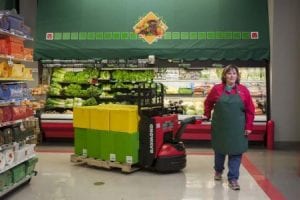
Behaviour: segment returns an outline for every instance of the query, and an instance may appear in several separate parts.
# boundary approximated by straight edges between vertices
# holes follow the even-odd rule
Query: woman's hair
[[[235,70],[237,74],[237,78],[236,83],[239,84],[240,82],[240,74],[237,66],[230,64],[231,65],[227,65],[223,70],[222,75],[221,81],[222,79],[222,83],[226,83],[226,74],[232,70]]]

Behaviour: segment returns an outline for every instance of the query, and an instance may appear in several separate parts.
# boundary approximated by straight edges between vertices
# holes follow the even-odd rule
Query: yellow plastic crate
[[[120,132],[131,133],[136,133],[138,130],[138,126],[139,118],[137,106],[125,106],[127,105],[121,106],[122,105],[119,106],[111,107],[110,112],[110,116],[109,120],[110,126],[110,131]]]
[[[85,128],[89,129],[90,127],[90,110],[94,108],[90,107],[74,107],[73,112],[73,126],[76,128]]]
[[[94,107],[94,108],[90,110],[90,128],[96,130],[108,131],[109,129],[109,114],[110,112],[108,108],[104,107]]]

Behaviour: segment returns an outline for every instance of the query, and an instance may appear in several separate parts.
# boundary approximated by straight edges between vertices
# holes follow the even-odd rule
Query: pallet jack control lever
[[[186,118],[182,120],[181,119],[180,127],[176,133],[174,139],[175,144],[176,142],[180,142],[181,141],[181,137],[183,133],[184,132],[187,125],[190,124],[195,124],[196,122],[196,118],[194,117],[188,117],[190,118]]]

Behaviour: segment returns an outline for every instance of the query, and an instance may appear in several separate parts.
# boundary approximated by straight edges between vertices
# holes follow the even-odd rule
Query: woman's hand
[[[250,130],[245,130],[245,131],[244,135],[247,136],[253,132]]]
[[[206,121],[208,120],[208,117],[204,115],[203,114],[200,118],[201,120]]]

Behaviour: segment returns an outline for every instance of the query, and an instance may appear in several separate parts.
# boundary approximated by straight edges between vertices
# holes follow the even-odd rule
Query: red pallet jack
[[[139,126],[139,139],[140,143],[139,154],[139,164],[142,168],[149,169],[164,173],[171,172],[177,172],[186,167],[186,154],[185,147],[181,139],[181,137],[187,125],[191,123],[201,123],[201,119],[197,121],[195,117],[187,118],[181,121],[178,120],[178,114],[171,114],[168,110],[164,108],[164,85],[157,83],[152,83],[150,89],[145,83],[139,85],[138,96],[137,95],[140,119]]]
[[[177,172],[186,167],[186,153],[184,144],[181,140],[181,136],[183,133],[187,125],[193,123],[202,123],[194,117],[187,118],[181,121],[178,120],[178,116],[175,114],[171,114],[171,115],[148,117],[145,116],[141,118],[140,125],[140,150],[139,154],[140,158],[140,164],[142,167],[164,173]]]

